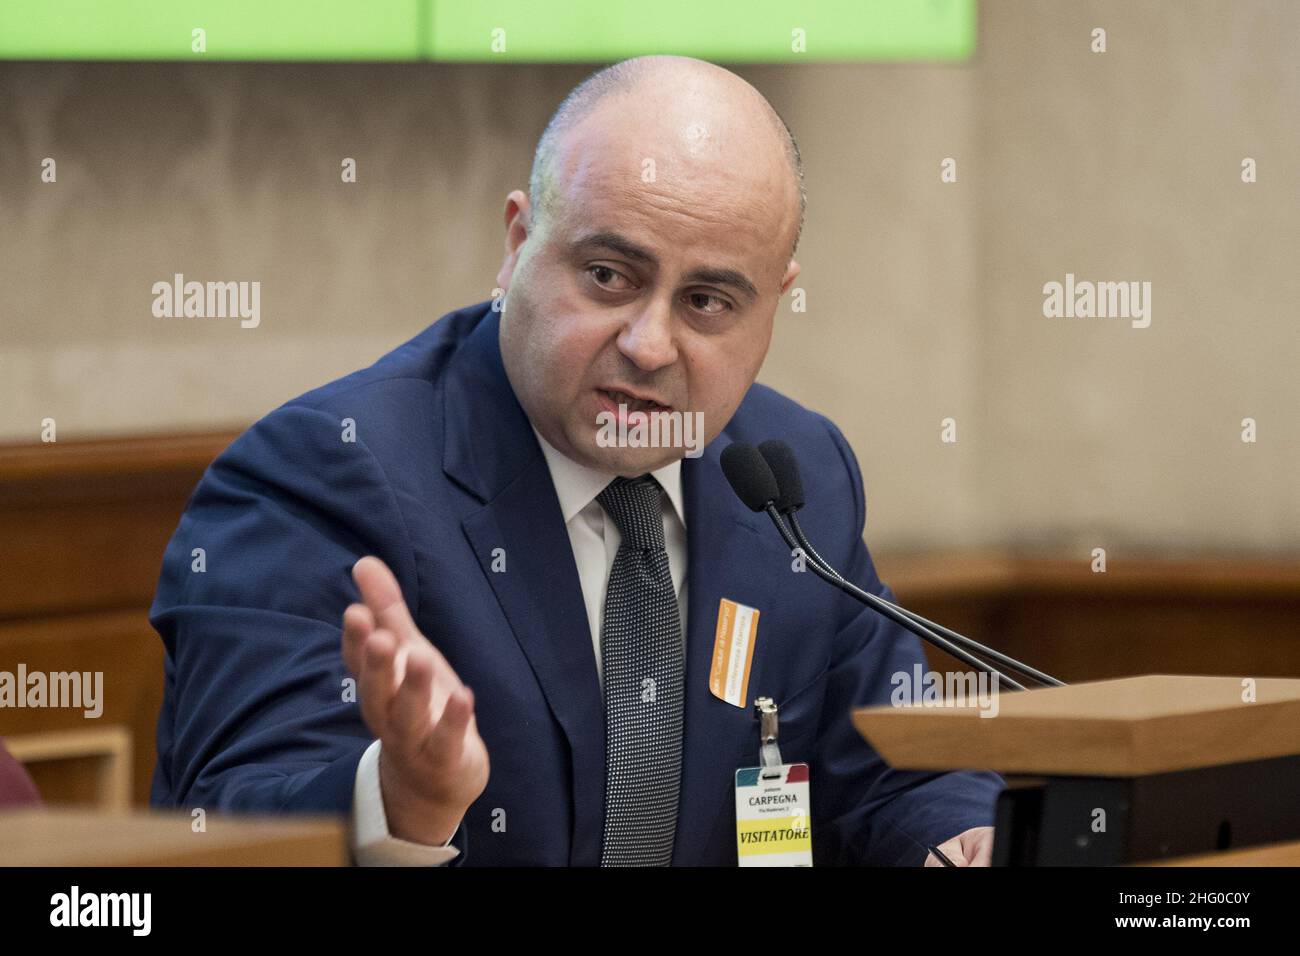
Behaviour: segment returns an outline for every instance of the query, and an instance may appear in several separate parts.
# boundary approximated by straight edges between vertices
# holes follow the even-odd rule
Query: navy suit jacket
[[[351,811],[356,764],[372,737],[344,687],[349,676],[341,657],[341,613],[359,597],[349,570],[362,555],[378,555],[393,570],[419,627],[475,692],[477,723],[490,755],[490,780],[455,835],[459,865],[598,865],[602,839],[605,784],[604,710],[579,576],[546,460],[505,375],[498,344],[499,315],[484,302],[450,313],[373,365],[287,402],[244,431],[205,471],[166,550],[150,621],[165,642],[165,697],[159,719],[151,803],[223,811]],[[718,466],[720,450],[731,442],[784,438],[801,460],[809,504],[800,517],[825,558],[861,587],[889,599],[862,539],[865,509],[860,470],[845,438],[829,420],[756,383],[721,436],[682,466],[688,557],[684,760],[673,864],[736,865],[733,771],[759,765],[759,718],[712,695],[707,685],[720,598],[760,610],[748,697],[771,696],[778,704],[782,757],[810,763],[814,864],[920,864],[925,849],[973,826],[990,825],[1001,777],[984,772],[922,773],[892,770],[850,724],[851,708],[889,701],[892,674],[924,662],[919,640],[808,573],[793,573],[791,556],[766,516],[745,509]],[[505,549],[505,572],[492,570],[495,549]],[[343,440],[351,419],[356,440]]]

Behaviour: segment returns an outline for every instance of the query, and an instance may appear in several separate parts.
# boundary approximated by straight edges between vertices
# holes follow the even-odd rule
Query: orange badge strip
[[[737,707],[745,708],[759,615],[759,610],[722,598],[720,602],[715,638],[715,643],[709,679],[710,691],[718,698]]]

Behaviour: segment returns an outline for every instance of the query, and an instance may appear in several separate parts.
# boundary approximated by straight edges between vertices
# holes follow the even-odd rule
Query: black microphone
[[[721,467],[730,485],[747,507],[756,512],[764,511],[768,504],[776,500],[780,493],[776,478],[768,464],[756,448],[749,443],[732,443],[722,450],[720,458]]]
[[[721,463],[724,474],[738,497],[754,512],[766,512],[792,551],[803,550],[785,525],[775,503],[781,496],[781,489],[770,465],[757,448],[747,443],[734,442],[721,453]],[[959,645],[911,619],[892,603],[859,588],[819,560],[810,560],[808,564],[818,576],[909,631],[971,666],[995,676],[1012,689],[1023,690],[1023,686],[988,663],[970,654]]]
[[[772,438],[759,444],[758,451],[770,468],[778,487],[778,496],[775,502],[777,508],[783,515],[792,514],[805,505],[805,499],[799,471],[792,449],[784,442]]]
[[[796,459],[791,448],[783,441],[772,439],[760,443],[758,451],[768,465],[778,486],[778,493],[775,502],[777,510],[787,520],[800,548],[810,560],[819,564],[829,573],[842,580],[842,576],[817,552],[802,529],[796,513],[805,503],[802,483]],[[885,599],[877,599],[896,609],[915,623],[939,633],[953,642],[1047,686],[1063,686],[1063,682],[1026,664]]]

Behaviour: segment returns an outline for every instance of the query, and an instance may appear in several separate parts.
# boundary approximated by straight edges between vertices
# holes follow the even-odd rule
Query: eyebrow
[[[658,266],[658,259],[652,252],[616,232],[602,231],[582,237],[574,241],[570,247],[574,253],[593,248],[603,248],[612,250],[630,260],[654,267]],[[755,284],[743,273],[734,269],[718,267],[698,267],[685,276],[686,281],[734,287],[751,299],[757,298],[759,293]]]

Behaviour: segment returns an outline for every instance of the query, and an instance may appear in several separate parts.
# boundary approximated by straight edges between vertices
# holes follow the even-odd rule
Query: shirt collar
[[[595,499],[616,476],[590,468],[573,461],[551,446],[534,427],[533,431],[545,456],[566,525]],[[681,460],[678,459],[650,473],[664,490],[679,520],[685,526],[681,473]]]

